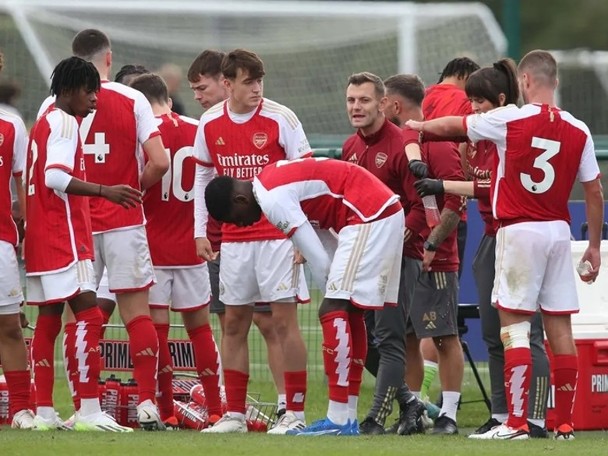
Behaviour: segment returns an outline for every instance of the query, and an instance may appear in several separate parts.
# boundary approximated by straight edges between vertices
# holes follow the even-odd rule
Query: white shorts
[[[310,298],[302,265],[294,265],[294,245],[289,239],[274,240],[222,243],[221,247],[220,290],[220,300],[227,305],[246,305],[263,302],[267,303],[285,301],[309,302]]]
[[[400,211],[390,216],[379,220],[362,224],[346,226],[339,232],[337,249],[331,264],[325,294],[325,298],[348,300],[355,306],[367,309],[381,309],[386,304],[396,305],[398,299],[404,230],[404,213]]]
[[[180,312],[184,312],[193,311],[204,307],[209,304],[211,297],[211,293],[208,268],[207,263],[195,267],[183,268],[155,268],[155,272],[157,279],[157,283],[150,288],[149,297],[150,308],[167,308],[170,306],[173,311]]]
[[[111,231],[94,235],[95,255],[96,260],[94,264],[96,274],[101,280],[103,268],[107,267],[108,275],[109,291],[113,293],[125,293],[146,290],[155,283],[155,276],[150,256],[145,227],[140,226],[121,230]]]
[[[27,301],[29,305],[42,305],[59,303],[70,299],[82,293],[90,291],[95,292],[96,288],[96,280],[93,265],[91,260],[83,260],[76,263],[67,269],[61,272],[32,276],[27,276],[26,281]]]
[[[496,243],[495,279],[492,295],[492,302],[495,307],[516,313],[533,314],[539,309],[548,314],[568,314],[578,312],[579,308],[575,279],[575,274],[572,261],[569,225],[563,221],[549,221],[547,222],[523,222],[500,228],[497,234]]]
[[[14,246],[7,242],[0,240],[0,307],[17,304],[20,304],[23,300],[22,286],[20,282],[20,274]]]
[[[115,293],[110,292],[109,287],[108,279],[107,268],[104,268],[102,277],[101,277],[97,291],[97,299],[104,299],[116,302],[116,297]]]

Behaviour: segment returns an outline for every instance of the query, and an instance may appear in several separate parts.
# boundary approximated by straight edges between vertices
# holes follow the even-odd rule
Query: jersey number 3
[[[528,173],[520,173],[520,179],[523,186],[527,191],[536,194],[542,194],[549,190],[555,181],[555,169],[548,161],[560,152],[560,142],[537,137],[532,138],[531,146],[538,149],[545,150],[534,160],[533,167],[541,170],[544,174],[543,179],[539,182],[534,181]]]

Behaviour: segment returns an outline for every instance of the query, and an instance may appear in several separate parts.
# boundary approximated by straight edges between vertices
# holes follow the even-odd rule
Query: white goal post
[[[344,112],[344,86],[349,74],[360,71],[371,71],[384,78],[399,72],[418,73],[427,84],[435,83],[444,65],[454,57],[466,55],[486,66],[504,55],[506,44],[504,35],[488,7],[480,3],[443,3],[432,4],[369,2],[242,0],[212,1],[188,0],[164,1],[148,0],[82,0],[78,1],[18,0],[0,0],[0,10],[15,23],[13,28],[27,47],[44,85],[57,61],[71,54],[70,43],[75,33],[85,28],[97,28],[106,32],[113,42],[114,73],[125,63],[141,63],[153,70],[167,62],[176,63],[185,71],[198,53],[207,48],[226,50],[243,47],[256,51],[266,64],[265,95],[291,107],[297,113],[309,134],[344,134],[350,131]],[[181,94],[191,115],[199,114],[185,83]],[[4,33],[10,33],[4,27],[0,29],[0,44]],[[11,64],[7,62],[7,72],[11,73]]]

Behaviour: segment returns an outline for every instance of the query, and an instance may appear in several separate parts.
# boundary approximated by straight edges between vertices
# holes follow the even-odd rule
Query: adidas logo
[[[295,403],[303,403],[305,399],[305,394],[301,392],[300,392],[293,394],[293,399],[291,400]]]
[[[436,329],[436,326],[431,320],[425,327],[426,330],[432,330]]]
[[[224,146],[225,144],[225,143],[222,137],[221,136],[216,140],[215,145]]]
[[[142,350],[135,355],[136,357],[141,356],[156,356],[156,355],[153,350],[149,347],[145,348],[147,349]]]
[[[575,389],[570,383],[567,383],[561,386],[562,387],[557,388],[557,391],[571,392],[576,390]]]
[[[171,365],[166,365],[166,366],[162,368],[159,372],[159,374],[168,373],[172,373],[173,371],[173,369]]]
[[[212,370],[213,369],[207,368],[201,372],[200,373],[199,375],[202,376],[208,376],[217,375],[217,373]]]
[[[290,288],[284,283],[280,283],[276,291],[286,291]]]
[[[47,359],[43,359],[35,363],[35,367],[51,367],[49,362]]]

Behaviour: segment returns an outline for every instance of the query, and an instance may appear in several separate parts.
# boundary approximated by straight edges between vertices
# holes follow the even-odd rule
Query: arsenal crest
[[[388,158],[388,157],[385,153],[381,152],[380,152],[376,154],[375,159],[375,165],[378,167],[376,168],[381,168],[386,162]]]
[[[262,149],[266,144],[268,140],[268,137],[266,133],[255,133],[253,136],[253,143],[258,149]]]

